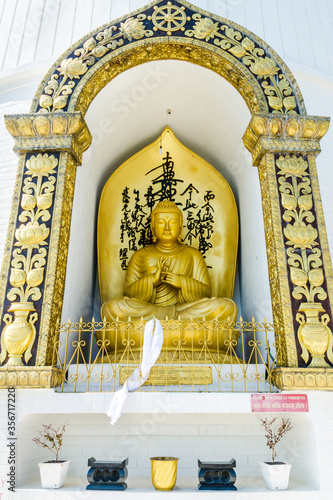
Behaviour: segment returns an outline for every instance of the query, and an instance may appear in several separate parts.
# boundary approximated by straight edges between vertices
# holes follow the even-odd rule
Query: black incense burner
[[[198,474],[199,483],[198,488],[200,490],[238,490],[234,485],[236,479],[236,473],[234,469],[236,466],[236,460],[232,459],[228,462],[201,462],[198,458],[198,465],[199,469]]]
[[[88,469],[87,478],[90,484],[85,488],[88,490],[115,490],[122,491],[126,489],[127,487],[126,481],[128,473],[127,468],[128,458],[120,462],[102,461],[98,461],[92,456],[88,461],[89,471]]]

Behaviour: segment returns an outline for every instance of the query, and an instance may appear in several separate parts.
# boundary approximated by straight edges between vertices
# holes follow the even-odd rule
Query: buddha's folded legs
[[[103,304],[101,311],[102,318],[108,321],[114,321],[118,318],[119,321],[127,321],[129,316],[132,319],[137,319],[142,318],[145,320],[149,320],[154,318],[163,319],[169,318],[170,319],[175,318],[176,306],[161,306],[138,300],[139,299],[132,299],[124,296],[123,298],[111,300]]]
[[[205,318],[205,320],[210,321],[216,319],[220,321],[228,321],[233,322],[237,320],[238,311],[237,306],[233,300],[226,298],[204,298],[198,301],[191,303],[187,303],[177,306],[176,316],[183,320],[192,318],[195,319],[201,319]]]
[[[118,318],[119,321],[127,321],[129,316],[133,319],[143,318],[145,321],[155,317],[159,319],[176,319],[180,316],[180,319],[201,319],[205,318],[208,321],[215,319],[222,321],[230,320],[235,322],[237,318],[237,306],[231,299],[223,298],[204,298],[196,302],[173,306],[165,306],[153,304],[135,299],[124,297],[123,298],[111,300],[103,304],[101,312],[102,318],[108,321],[114,321]]]

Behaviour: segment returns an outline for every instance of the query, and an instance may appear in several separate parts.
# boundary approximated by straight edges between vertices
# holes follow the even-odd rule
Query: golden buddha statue
[[[148,320],[154,317],[160,319],[203,320],[236,321],[237,315],[237,306],[231,299],[211,297],[211,286],[209,274],[204,258],[198,250],[187,245],[180,243],[180,237],[183,225],[183,217],[181,211],[174,202],[166,200],[159,203],[151,213],[151,227],[155,242],[135,252],[130,260],[125,279],[124,297],[110,300],[103,304],[101,312],[102,318],[110,321],[142,318]]]

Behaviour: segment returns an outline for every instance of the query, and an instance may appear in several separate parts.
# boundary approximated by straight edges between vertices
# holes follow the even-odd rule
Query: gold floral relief
[[[278,267],[274,234],[272,220],[273,215],[272,210],[272,202],[270,194],[268,173],[266,161],[263,160],[259,168],[259,173],[261,189],[262,201],[265,228],[266,246],[269,274],[271,289],[271,296],[276,342],[279,347],[279,352],[278,365],[288,365],[288,360],[283,321],[282,307],[282,303],[278,280]]]
[[[14,312],[14,322],[11,314],[5,314],[4,319],[6,326],[2,332],[0,361],[2,364],[8,355],[8,365],[22,365],[22,355],[27,363],[32,356],[31,351],[36,335],[34,324],[38,318],[33,304],[43,297],[39,286],[43,283],[47,252],[45,247],[51,230],[44,224],[51,219],[50,207],[52,206],[56,180],[55,176],[58,159],[53,155],[39,153],[31,156],[26,162],[26,166],[20,203],[22,210],[18,218],[20,225],[16,228],[9,280],[11,286],[7,294],[7,299],[12,302],[9,312]]]
[[[216,22],[209,18],[204,18],[199,14],[195,14],[191,17],[196,21],[193,29],[185,31],[185,35],[199,39],[203,39],[207,42],[213,38],[213,43],[224,50],[229,52],[246,66],[248,66],[250,70],[257,78],[261,83],[262,88],[267,98],[269,106],[272,110],[272,113],[285,114],[297,114],[296,110],[297,106],[296,100],[289,82],[274,59],[267,56],[263,48],[256,46],[255,42],[247,36],[232,27],[222,23]]]
[[[10,366],[7,364],[5,368],[0,368],[0,387],[3,388],[9,387],[28,388],[49,388],[59,386],[62,381],[62,376],[61,372],[57,367],[51,366],[35,367],[37,366],[22,366],[18,367],[14,366]]]
[[[53,345],[56,340],[56,328],[57,322],[61,317],[67,265],[67,260],[71,221],[76,172],[76,163],[71,155],[65,153],[60,156],[58,171],[57,188],[57,198],[54,202],[52,231],[48,264],[48,290],[44,291],[43,304],[43,309],[40,323],[39,338],[35,364],[36,366],[40,366],[52,364]]]
[[[263,44],[259,38],[241,27],[216,16],[208,17],[201,10],[181,1],[174,4],[169,1],[161,1],[153,5],[153,13],[146,7],[120,22],[116,22],[98,29],[87,38],[81,40],[56,63],[35,99],[39,113],[68,109],[74,109],[70,100],[77,101],[76,89],[82,77],[88,73],[92,75],[99,69],[101,64],[107,67],[125,50],[130,53],[147,44],[158,45],[183,41],[188,44],[195,40],[196,44],[213,55],[219,48],[222,64],[224,58],[231,60],[232,72],[241,70],[242,76],[238,83],[245,79],[248,71],[253,75],[253,80],[257,82],[266,107],[262,111],[270,110],[273,114],[282,114],[295,115],[305,110],[300,92],[295,82],[291,85],[291,75],[288,69],[274,52]],[[138,40],[144,43],[138,45]]]
[[[47,84],[39,100],[40,112],[43,113],[65,108],[76,84],[75,80],[79,80],[81,76],[85,74],[91,66],[95,64],[98,58],[103,57],[106,53],[115,49],[123,45],[126,39],[130,41],[153,36],[153,31],[145,29],[143,22],[147,16],[143,14],[139,14],[136,18],[130,17],[118,27],[113,25],[102,30],[95,37],[91,36],[83,43],[82,47],[78,48],[74,51],[74,57],[65,58],[56,69],[58,73],[53,74]],[[61,80],[58,78],[62,76]]]
[[[256,113],[252,117],[243,137],[243,141],[246,148],[251,152],[254,166],[258,165],[265,152],[273,152],[294,153],[296,152],[308,154],[311,152],[316,155],[320,152],[320,141],[327,131],[330,123],[330,119],[326,117],[308,116],[297,116]]]
[[[329,361],[333,364],[333,337],[328,325],[330,318],[321,302],[327,298],[327,293],[324,288],[324,275],[321,248],[318,239],[318,231],[314,225],[315,221],[311,183],[308,171],[308,163],[303,157],[296,155],[281,155],[276,161],[280,193],[283,210],[282,218],[287,223],[282,231],[286,239],[288,263],[290,272],[290,279],[293,285],[292,296],[298,301],[303,301],[295,318],[300,325],[297,334],[302,351],[301,356],[306,364],[309,360],[309,352],[312,356],[309,367],[330,367],[324,358],[326,354]],[[319,313],[326,313],[321,315],[319,320]]]
[[[273,153],[267,153],[261,160],[258,169],[261,189],[262,203],[264,221],[267,258],[274,325],[276,342],[279,347],[277,364],[281,366],[290,366],[294,367],[298,366],[297,353],[293,325],[289,286],[285,261],[283,237],[281,230],[281,220],[279,206],[278,188],[276,182],[274,155]]]
[[[16,229],[14,246],[18,247],[13,252],[13,258],[10,279],[10,284],[14,287],[9,290],[7,298],[11,301],[27,302],[30,297],[35,301],[39,300],[41,296],[39,287],[43,281],[46,253],[45,244],[50,232],[45,223],[50,220],[51,216],[49,209],[53,203],[53,195],[56,181],[56,177],[50,174],[55,174],[58,160],[55,156],[45,153],[32,156],[26,162],[26,176],[24,180],[23,193],[21,199],[21,206],[23,210],[18,219],[22,224]],[[33,249],[38,251],[32,255]],[[26,249],[26,253],[22,252]]]

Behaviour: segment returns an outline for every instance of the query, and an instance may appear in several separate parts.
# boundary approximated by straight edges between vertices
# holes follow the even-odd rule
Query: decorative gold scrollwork
[[[266,50],[260,46],[258,41],[237,30],[232,24],[228,25],[204,16],[183,6],[174,5],[169,1],[159,6],[155,5],[153,14],[148,16],[143,13],[128,18],[118,25],[113,24],[91,36],[68,57],[62,60],[59,66],[54,68],[54,72],[49,78],[41,96],[39,97],[40,113],[64,109],[67,105],[79,79],[88,72],[89,68],[98,63],[99,59],[120,47],[127,41],[131,42],[154,36],[159,31],[168,36],[176,33],[188,39],[193,38],[208,42],[224,51],[229,57],[233,56],[255,76],[261,87],[272,113],[297,115],[297,105],[292,87],[277,61],[273,58],[268,56]],[[186,23],[192,23],[192,27],[185,29]]]
[[[128,18],[124,23],[121,23],[119,28],[114,25],[110,26],[99,32],[96,36],[92,36],[85,41],[81,48],[77,48],[74,52],[75,57],[70,57],[63,60],[57,69],[58,73],[53,74],[44,89],[44,93],[40,97],[39,103],[41,107],[40,114],[65,108],[76,84],[75,81],[81,78],[96,61],[108,52],[117,48],[124,44],[124,39],[133,40],[138,40],[144,37],[149,37],[153,35],[153,31],[146,30],[142,21],[146,19],[146,15],[140,13],[136,18],[132,17]],[[59,81],[59,76],[64,77]]]
[[[261,85],[267,97],[269,105],[273,109],[272,113],[287,114],[297,114],[295,110],[296,106],[296,101],[291,87],[285,76],[277,65],[275,60],[265,55],[265,51],[261,48],[256,46],[253,40],[233,28],[226,25],[215,22],[209,18],[202,18],[201,14],[194,14],[192,17],[196,22],[193,29],[190,29],[185,32],[185,36],[203,39],[207,42],[212,38],[215,45],[229,52],[235,57],[242,60],[243,64],[249,67],[250,71],[262,81]]]
[[[300,325],[297,335],[302,349],[301,356],[306,364],[309,360],[309,352],[312,356],[311,367],[329,367],[324,358],[325,354],[333,365],[333,338],[332,333],[327,325],[329,318],[327,313],[319,318],[318,314],[325,311],[320,302],[315,302],[316,299],[322,301],[327,298],[327,294],[323,287],[324,279],[321,254],[318,241],[318,230],[311,224],[316,220],[312,211],[313,201],[307,162],[301,157],[294,155],[285,155],[276,160],[278,171],[282,206],[284,210],[282,217],[288,223],[283,231],[286,239],[288,262],[290,269],[290,279],[294,286],[292,296],[297,300],[306,299],[301,303],[296,319]]]
[[[31,314],[30,319],[27,318],[35,309],[32,301],[37,301],[42,297],[40,286],[43,282],[47,251],[44,247],[51,230],[44,223],[50,220],[51,214],[49,210],[53,203],[53,196],[55,188],[56,179],[53,175],[58,164],[58,159],[53,155],[41,154],[33,155],[26,162],[26,169],[21,201],[21,206],[23,210],[20,214],[18,220],[22,223],[15,231],[15,248],[12,255],[10,281],[12,287],[6,296],[10,301],[14,302],[9,311],[14,313],[14,321],[11,323],[11,316],[7,314],[4,319],[7,325],[3,331],[0,362],[4,361],[8,351],[9,357],[8,365],[22,365],[22,356],[25,351],[25,359],[26,363],[31,357],[31,350],[36,334],[34,324],[38,318],[37,313]]]
[[[14,246],[19,248],[14,249],[13,254],[10,283],[14,287],[9,290],[7,297],[11,302],[17,299],[21,302],[27,302],[30,297],[35,301],[40,300],[41,294],[39,287],[44,280],[44,267],[46,263],[46,249],[41,247],[45,246],[50,230],[45,224],[51,217],[49,209],[52,205],[56,179],[54,175],[58,160],[53,156],[46,153],[33,156],[26,162],[26,177],[24,181],[23,192],[21,199],[21,206],[23,210],[19,216],[19,221],[23,223],[16,229]],[[38,250],[33,255],[33,249]]]

